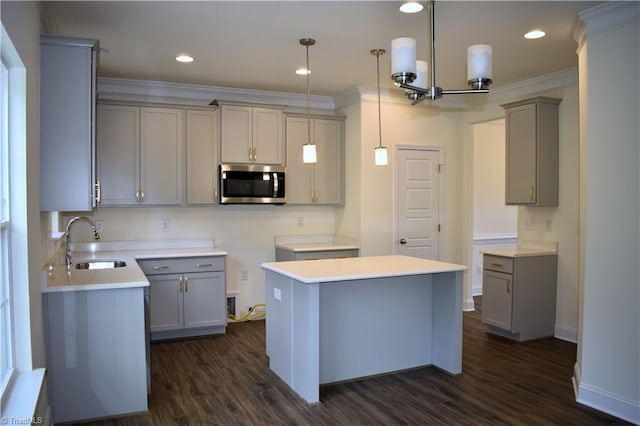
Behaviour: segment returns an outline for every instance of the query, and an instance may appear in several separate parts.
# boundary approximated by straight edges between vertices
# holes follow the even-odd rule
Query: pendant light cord
[[[380,77],[379,54],[376,54],[377,66],[377,86],[378,108],[378,114],[379,118],[378,122],[379,126],[379,145],[380,149],[382,147],[381,128],[381,111],[380,90]]]
[[[306,44],[306,66],[307,70],[306,79],[307,91],[306,102],[307,112],[308,136],[307,143],[311,145],[311,131],[310,126],[311,128],[310,115],[310,75],[311,71],[309,65],[309,44]]]

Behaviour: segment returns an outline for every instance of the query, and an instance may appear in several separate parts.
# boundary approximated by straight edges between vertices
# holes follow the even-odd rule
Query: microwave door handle
[[[277,197],[278,193],[278,177],[276,172],[272,173],[273,177],[273,183],[274,181],[273,190],[273,196],[274,198]]]

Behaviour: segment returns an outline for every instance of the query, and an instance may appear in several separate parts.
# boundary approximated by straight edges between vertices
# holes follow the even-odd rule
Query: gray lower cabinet
[[[147,381],[144,302],[144,287],[130,288],[45,293],[43,298],[45,335],[47,346],[47,385],[53,418],[55,424],[143,412],[147,410]]]
[[[557,265],[557,255],[509,257],[485,254],[483,261],[483,277],[482,322],[488,326],[488,332],[519,341],[553,336],[555,332]]]
[[[199,257],[139,260],[138,262],[150,283],[149,295],[151,340],[165,339],[224,333],[226,328],[226,297],[225,256],[214,256],[212,257]]]

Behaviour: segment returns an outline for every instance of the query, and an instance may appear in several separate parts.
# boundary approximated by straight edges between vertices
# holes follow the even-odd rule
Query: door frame
[[[438,234],[438,249],[437,260],[442,260],[444,250],[444,235],[446,231],[446,227],[442,226],[445,213],[445,198],[444,196],[446,167],[445,166],[445,147],[441,146],[409,145],[401,144],[395,146],[394,158],[393,189],[393,221],[394,225],[392,246],[394,255],[398,255],[398,247],[397,242],[399,238],[399,232],[398,193],[398,185],[400,180],[398,174],[400,169],[399,164],[399,152],[403,150],[433,151],[438,153],[439,172],[438,187],[438,223],[441,225]]]

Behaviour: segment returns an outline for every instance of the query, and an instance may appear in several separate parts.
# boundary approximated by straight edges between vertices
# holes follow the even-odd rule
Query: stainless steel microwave
[[[285,179],[285,168],[281,166],[267,165],[223,164],[219,166],[219,204],[286,204]]]

